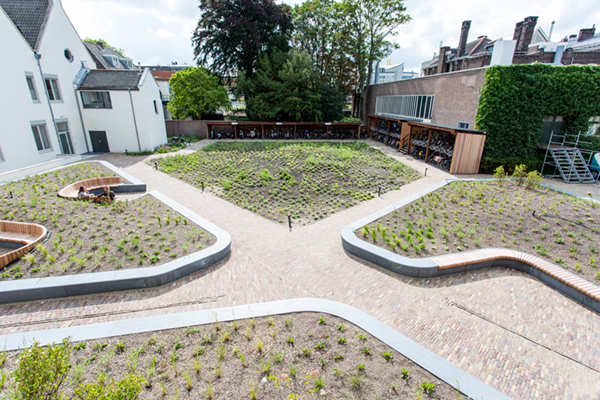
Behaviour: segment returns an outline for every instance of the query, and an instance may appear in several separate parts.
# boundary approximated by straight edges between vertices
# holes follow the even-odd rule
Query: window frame
[[[112,100],[110,95],[110,91],[81,91],[82,108],[87,109],[112,109]],[[92,101],[90,94],[98,94],[102,98],[101,102],[98,100]],[[88,97],[88,101],[86,104],[86,100],[84,94]],[[94,104],[101,104],[101,106],[94,106]]]
[[[39,153],[49,152],[53,150],[51,141],[48,135],[48,133],[46,121],[31,121],[31,127],[34,138],[35,143]],[[40,131],[40,127],[43,127],[43,131],[44,135],[41,135]],[[45,141],[43,140],[45,137]],[[40,146],[42,147],[40,150]]]
[[[464,129],[469,129],[469,125],[471,125],[467,122],[461,121],[458,121],[457,124],[457,128]]]
[[[30,95],[31,98],[34,103],[39,103],[41,102],[38,95],[36,87],[35,82],[34,74],[31,72],[25,72],[26,81],[28,89],[29,89]]]
[[[44,82],[49,98],[51,102],[63,102],[62,96],[58,82],[58,77],[55,75],[44,75]]]

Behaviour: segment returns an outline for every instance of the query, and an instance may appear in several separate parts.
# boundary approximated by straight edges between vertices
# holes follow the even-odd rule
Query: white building
[[[129,151],[134,152],[152,150],[166,142],[166,130],[159,86],[147,67],[143,72],[126,70],[87,70],[82,73],[78,83],[77,91],[80,96],[83,125],[88,133],[93,152],[122,152]]]
[[[156,83],[152,77],[145,79],[146,73],[140,76],[136,88],[131,88],[133,105],[115,97],[115,106],[120,108],[104,115],[118,120],[102,123],[98,120],[89,121],[89,126],[84,124],[83,115],[88,116],[90,111],[80,106],[74,84],[76,79],[80,80],[88,68],[95,66],[93,59],[66,15],[59,0],[0,0],[0,54],[4,55],[0,77],[0,86],[4,95],[0,97],[0,175],[7,172],[43,163],[59,163],[70,155],[80,155],[93,150],[89,131],[108,124],[112,124],[131,127],[129,121],[134,119],[132,113],[136,112],[137,131],[133,128],[120,131],[124,138],[109,144],[112,151],[124,151],[124,145],[134,141],[130,151],[143,150],[147,145],[150,150],[166,142],[166,132],[161,108],[155,115],[153,103],[155,94],[160,106],[160,97]]]
[[[386,83],[393,82],[405,79],[411,79],[419,76],[419,72],[404,71],[404,63],[388,64],[384,66],[380,66],[379,61],[377,64],[371,80],[371,84],[381,84]]]

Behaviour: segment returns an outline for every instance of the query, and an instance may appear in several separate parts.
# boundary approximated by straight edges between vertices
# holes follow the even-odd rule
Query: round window
[[[69,49],[65,49],[64,51],[64,55],[66,59],[70,62],[72,62],[74,60],[74,56],[72,54]]]

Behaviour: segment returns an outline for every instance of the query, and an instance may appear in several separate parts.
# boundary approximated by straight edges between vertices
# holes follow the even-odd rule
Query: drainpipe
[[[55,130],[60,150],[61,148],[61,153],[64,153],[64,150],[62,149],[62,145],[60,140],[56,123],[55,118],[51,104],[51,102],[47,87],[45,82],[45,78],[42,69],[40,61],[42,55],[34,51],[34,56],[37,61],[38,66],[42,79],[42,81],[47,100],[52,120]]]
[[[128,89],[131,107],[132,113],[133,114],[134,124],[136,135],[138,146],[139,152],[142,152],[141,147],[138,129],[136,119],[134,108],[132,100],[131,89]]]
[[[83,131],[83,135],[85,140],[87,152],[88,152],[89,154],[90,150],[88,142],[87,135],[82,115],[82,113],[76,89],[74,89],[74,92],[78,107],[78,110],[82,127]]]

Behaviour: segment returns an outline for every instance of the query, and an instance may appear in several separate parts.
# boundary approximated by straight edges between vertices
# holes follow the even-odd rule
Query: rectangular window
[[[105,108],[109,109],[112,108],[111,100],[109,92],[89,92],[85,91],[81,93],[83,105],[84,108]]]
[[[468,129],[469,127],[469,123],[465,122],[458,122],[457,125],[458,128]]]
[[[33,75],[27,74],[26,76],[26,80],[30,93],[31,99],[35,102],[39,102],[39,100],[35,87]]]
[[[56,78],[50,78],[46,77],[45,82],[49,97],[51,101],[60,101],[62,100],[59,89],[58,84],[58,82]]]
[[[32,129],[34,137],[38,151],[41,151],[51,149],[50,142],[47,133],[45,124],[38,124],[36,125],[32,125]]]
[[[383,114],[398,117],[412,118],[429,120],[431,119],[434,105],[434,95],[396,95],[392,96],[378,96],[376,99],[376,114],[381,115]]]
[[[159,113],[158,109],[159,110],[157,105],[157,101],[155,100],[153,101],[155,114],[158,114]]]

